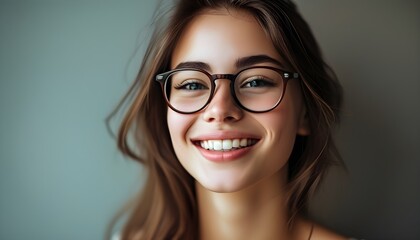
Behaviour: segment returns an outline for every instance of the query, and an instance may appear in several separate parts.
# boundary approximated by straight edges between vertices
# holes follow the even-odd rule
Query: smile
[[[248,147],[255,145],[258,141],[257,139],[248,139],[244,138],[242,139],[229,139],[209,140],[205,140],[199,141],[199,144],[202,148],[213,151],[230,151],[243,148]]]

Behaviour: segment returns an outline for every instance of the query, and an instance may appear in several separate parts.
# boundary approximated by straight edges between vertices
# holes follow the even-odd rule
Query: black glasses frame
[[[215,81],[219,79],[225,79],[230,80],[230,92],[234,99],[236,104],[245,110],[254,113],[263,113],[271,111],[279,105],[283,98],[285,93],[288,80],[293,79],[299,78],[299,74],[295,72],[291,72],[287,71],[277,68],[269,66],[255,66],[247,68],[241,70],[235,74],[211,74],[206,71],[202,69],[192,68],[181,68],[172,70],[156,75],[155,81],[160,83],[165,100],[169,107],[176,112],[183,114],[192,114],[200,111],[204,109],[210,103],[214,96],[214,92],[216,87]],[[256,68],[262,68],[269,69],[273,70],[277,72],[281,75],[284,84],[283,91],[281,97],[274,106],[267,110],[261,111],[257,111],[249,109],[242,105],[236,95],[234,87],[234,84],[237,77],[239,75],[244,71]],[[165,88],[166,82],[171,74],[181,71],[198,71],[208,76],[211,81],[211,86],[209,99],[207,101],[201,108],[195,111],[189,112],[180,111],[172,106],[168,100]]]

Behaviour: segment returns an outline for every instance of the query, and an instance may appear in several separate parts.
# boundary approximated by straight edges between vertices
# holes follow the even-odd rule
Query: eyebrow
[[[281,68],[282,65],[279,61],[267,55],[252,55],[254,56],[249,56],[240,58],[236,60],[235,65],[237,69],[240,69],[263,63],[271,63],[277,65]],[[175,69],[186,68],[195,68],[202,69],[208,71],[212,70],[211,69],[210,65],[204,62],[198,61],[185,61],[187,62],[182,62],[178,64],[175,68]]]
[[[240,69],[258,64],[265,63],[270,63],[278,65],[280,67],[283,65],[277,60],[267,55],[255,55],[253,56],[249,56],[241,58],[240,58],[236,61],[235,66],[239,69]]]
[[[203,62],[197,61],[189,61],[185,62],[182,62],[178,64],[175,68],[175,69],[188,68],[193,68],[202,69],[208,71],[212,70],[211,69],[209,64]]]

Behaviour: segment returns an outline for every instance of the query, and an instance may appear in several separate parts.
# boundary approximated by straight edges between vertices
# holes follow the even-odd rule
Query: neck
[[[231,193],[220,193],[209,191],[198,183],[196,183],[196,188],[199,211],[200,233],[200,239],[204,240],[221,239],[293,239],[292,235],[287,226],[288,216],[287,207],[285,201],[285,192],[284,188],[286,181],[284,174],[279,173],[261,181],[245,189]]]

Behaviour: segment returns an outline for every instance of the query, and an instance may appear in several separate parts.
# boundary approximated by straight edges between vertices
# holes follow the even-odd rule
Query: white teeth
[[[247,139],[241,139],[240,144],[241,147],[243,147],[247,146],[248,142]]]
[[[222,140],[214,140],[209,142],[213,142],[213,149],[216,150],[221,150],[223,149],[222,144]]]
[[[234,139],[232,142],[232,147],[237,148],[240,146],[240,140],[238,139]]]
[[[200,141],[200,146],[203,148],[210,150],[220,151],[231,150],[234,148],[238,148],[245,147],[252,145],[256,143],[256,140],[252,139],[225,139],[223,140],[210,140]]]
[[[228,150],[232,149],[232,146],[233,144],[231,140],[224,140],[223,139],[222,144],[224,150]]]

